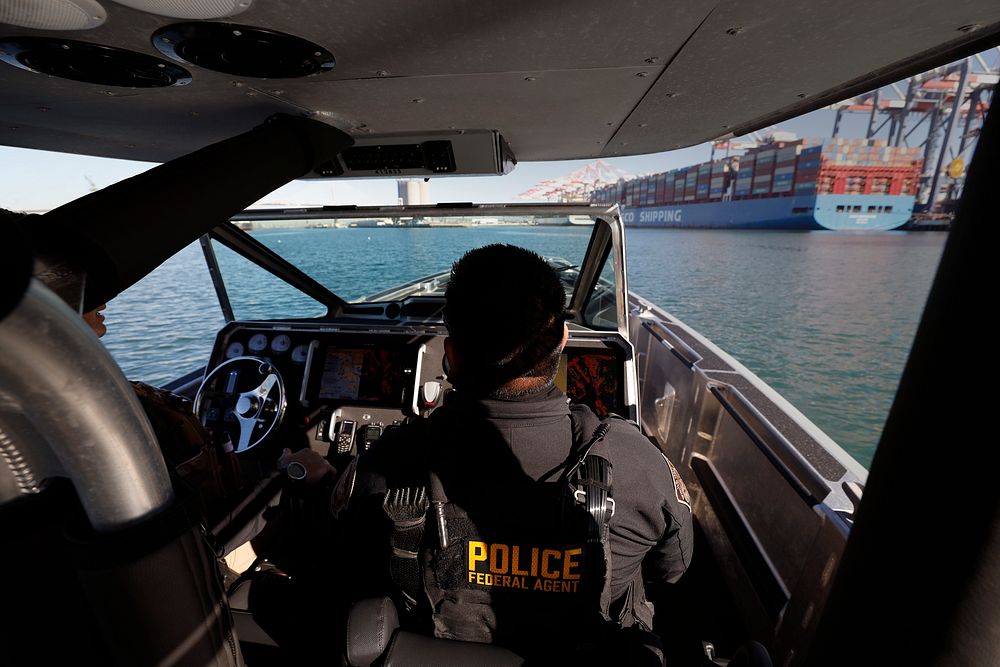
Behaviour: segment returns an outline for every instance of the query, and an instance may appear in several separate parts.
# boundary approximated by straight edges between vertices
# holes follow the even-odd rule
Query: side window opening
[[[213,239],[212,244],[235,318],[241,320],[289,319],[321,317],[327,313],[327,307]]]
[[[207,360],[217,332],[225,322],[198,242],[184,248],[140,281],[110,301],[104,313],[108,333],[101,339],[129,379],[160,385],[180,377],[203,366]],[[146,340],[163,341],[154,348],[141,343]]]

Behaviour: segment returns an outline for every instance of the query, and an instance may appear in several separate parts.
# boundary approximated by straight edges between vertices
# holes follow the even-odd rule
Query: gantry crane
[[[832,136],[836,138],[841,130],[844,113],[863,113],[869,116],[865,138],[885,137],[892,146],[923,146],[923,167],[918,190],[916,212],[948,212],[960,197],[964,179],[964,165],[973,150],[987,112],[993,101],[1000,68],[1000,47],[912,77],[904,82],[895,83],[843,101],[828,108],[836,111]]]

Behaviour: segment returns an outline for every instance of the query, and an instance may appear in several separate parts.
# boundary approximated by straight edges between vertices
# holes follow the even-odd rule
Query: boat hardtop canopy
[[[1000,32],[1000,10],[993,0],[914,4],[908,0],[778,3],[762,0],[634,2],[626,9],[609,1],[484,3],[426,2],[417,6],[385,0],[363,3],[218,2],[213,4],[71,0],[63,12],[45,12],[49,2],[0,4],[0,86],[4,91],[0,144],[161,163],[247,130],[274,112],[305,115],[342,129],[363,146],[398,146],[393,167],[369,151],[315,175],[424,173],[503,173],[513,162],[620,156],[664,151],[756,130],[989,47]],[[418,166],[403,167],[418,144],[425,150]]]

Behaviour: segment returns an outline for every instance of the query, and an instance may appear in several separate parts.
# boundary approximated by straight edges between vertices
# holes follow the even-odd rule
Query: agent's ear
[[[459,356],[454,343],[450,337],[445,337],[444,344],[445,356],[443,360],[443,365],[445,373],[450,379],[455,377],[459,371],[460,363]]]
[[[568,342],[569,332],[568,325],[564,322],[564,330],[562,340],[560,346],[560,351],[564,350]]]

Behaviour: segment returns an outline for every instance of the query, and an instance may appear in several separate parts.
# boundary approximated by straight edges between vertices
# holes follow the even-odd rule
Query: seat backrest
[[[524,659],[505,648],[493,645],[441,639],[404,631],[397,631],[385,656],[384,667],[408,667],[422,665],[454,666],[465,665],[489,665],[493,667],[512,667],[524,664]]]
[[[347,626],[346,657],[350,667],[367,667],[372,664],[393,665],[455,665],[484,664],[502,666],[524,664],[523,659],[507,649],[491,645],[440,639],[405,631],[399,630],[399,617],[393,601],[388,598],[368,598],[355,603],[350,611]]]
[[[354,667],[367,667],[380,658],[388,647],[394,633],[399,628],[399,617],[394,604],[391,599],[383,597],[362,599],[353,605],[348,616],[345,650],[348,664]]]

